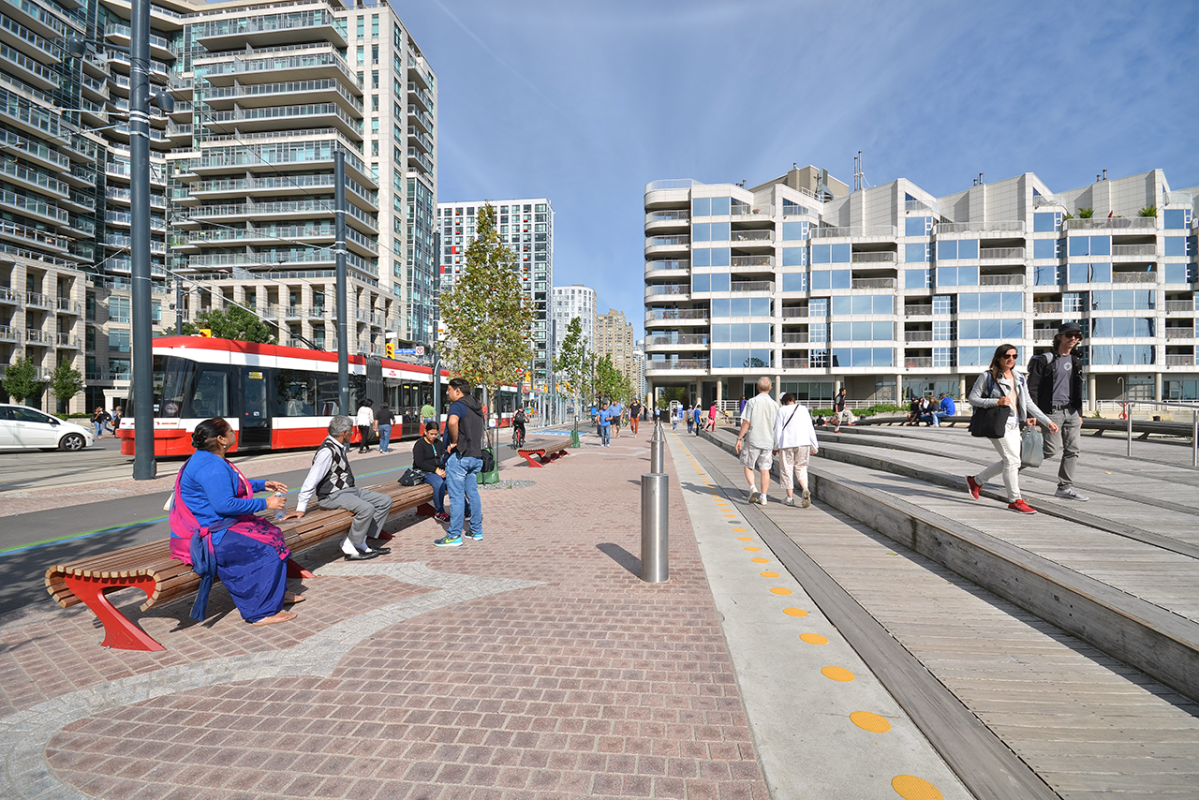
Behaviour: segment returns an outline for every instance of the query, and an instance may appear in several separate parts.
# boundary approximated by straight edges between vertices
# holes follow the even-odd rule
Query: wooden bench
[[[530,466],[540,468],[545,464],[569,454],[568,450],[572,440],[568,437],[555,439],[538,446],[518,449],[518,455],[524,458]]]
[[[187,565],[170,555],[169,538],[53,566],[46,571],[45,585],[53,599],[64,609],[82,602],[89,607],[106,629],[102,646],[132,650],[161,651],[166,649],[114,607],[106,597],[108,593],[126,588],[138,588],[146,594],[148,600],[140,606],[142,612],[197,591],[201,578]],[[318,510],[307,512],[303,518],[284,521],[279,526],[293,555],[347,534],[354,516],[345,510]],[[369,487],[392,498],[392,515],[414,508],[432,516],[432,488],[425,483],[411,488],[391,483]],[[289,558],[288,578],[310,578],[314,575]]]

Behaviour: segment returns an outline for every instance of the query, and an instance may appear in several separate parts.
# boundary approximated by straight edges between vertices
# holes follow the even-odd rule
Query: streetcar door
[[[271,445],[271,416],[269,410],[269,383],[266,370],[252,369],[242,370],[241,419],[238,450],[261,449],[269,449]]]

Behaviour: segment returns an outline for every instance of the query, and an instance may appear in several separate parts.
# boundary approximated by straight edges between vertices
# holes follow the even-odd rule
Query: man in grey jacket
[[[1053,349],[1032,358],[1028,366],[1028,392],[1032,401],[1043,413],[1057,424],[1059,430],[1055,433],[1043,426],[1043,458],[1046,463],[1061,453],[1056,497],[1083,502],[1089,499],[1074,489],[1074,470],[1079,456],[1082,413],[1082,364],[1076,350],[1082,339],[1081,326],[1075,322],[1066,322],[1060,326],[1053,340]]]

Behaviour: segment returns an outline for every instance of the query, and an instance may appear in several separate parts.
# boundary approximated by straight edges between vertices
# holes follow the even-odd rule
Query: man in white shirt
[[[779,409],[777,404],[770,394],[772,383],[768,377],[761,377],[757,384],[758,394],[747,403],[742,414],[742,422],[735,447],[745,471],[745,475],[750,488],[749,503],[766,505],[773,459],[775,426]],[[755,469],[760,474],[762,487],[760,493],[755,479]],[[748,439],[743,446],[748,433]]]
[[[350,511],[355,516],[351,528],[341,545],[346,561],[366,560],[389,553],[391,549],[383,547],[372,549],[366,545],[366,537],[377,538],[391,513],[392,500],[386,495],[357,487],[346,453],[346,445],[353,435],[353,419],[339,415],[330,421],[327,436],[315,455],[312,466],[302,486],[297,503],[297,511],[286,518],[303,518],[310,500],[316,494],[319,507],[327,509],[340,508]]]

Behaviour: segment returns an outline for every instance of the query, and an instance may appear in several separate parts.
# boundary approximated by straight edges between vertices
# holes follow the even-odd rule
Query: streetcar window
[[[338,387],[338,375],[319,374],[316,376],[318,413],[319,416],[333,416],[339,414],[338,401],[339,394]]]
[[[297,370],[277,370],[276,375],[276,401],[275,416],[291,417],[315,415],[317,400],[316,374]]]
[[[229,376],[224,370],[201,367],[195,383],[195,391],[192,399],[191,416],[205,419],[229,416]]]
[[[182,415],[184,402],[187,395],[189,382],[194,374],[195,366],[193,362],[173,356],[156,355],[153,359],[152,375],[153,409],[154,417],[177,418]],[[126,416],[133,417],[135,413],[133,388],[131,384],[128,398],[124,408]]]

